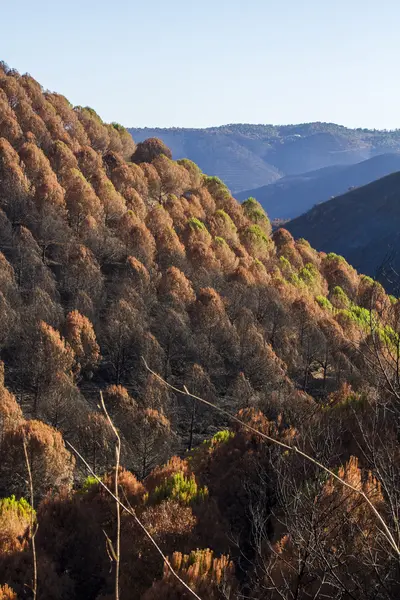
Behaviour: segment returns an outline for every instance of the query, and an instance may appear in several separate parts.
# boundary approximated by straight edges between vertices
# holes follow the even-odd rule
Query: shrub
[[[187,476],[182,472],[176,472],[166,479],[160,485],[156,487],[154,494],[154,499],[156,502],[160,502],[164,500],[176,500],[184,504],[190,504],[195,501],[202,500],[208,495],[208,491],[207,487],[200,488],[195,479],[194,475]]]
[[[320,295],[316,297],[316,301],[319,305],[320,307],[330,311],[333,311],[333,307],[331,302],[324,296]]]
[[[188,224],[190,228],[194,231],[206,231],[206,227],[203,222],[198,219],[194,217],[192,217],[188,219]]]

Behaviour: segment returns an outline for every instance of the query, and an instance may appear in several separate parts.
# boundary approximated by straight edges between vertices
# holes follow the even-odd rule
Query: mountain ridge
[[[262,205],[267,212],[271,219],[294,219],[312,208],[314,204],[318,204],[345,193],[352,187],[357,187],[365,185],[396,171],[400,170],[400,153],[377,154],[370,159],[351,165],[337,165],[316,170],[297,175],[286,176],[269,185],[258,188],[243,191],[236,194],[237,199],[241,201],[253,195]]]
[[[234,192],[260,187],[273,182],[286,175],[297,174],[337,164],[351,164],[365,160],[374,155],[400,150],[400,130],[387,131],[347,128],[336,124],[315,122],[306,124],[276,126],[272,125],[232,124],[206,128],[128,128],[132,135],[139,142],[149,137],[159,137],[171,149],[175,159],[186,156],[198,164],[203,170],[224,180],[230,189]]]
[[[382,268],[390,268],[395,279],[400,271],[400,257],[396,247],[399,241],[400,221],[400,172],[395,172],[316,206],[304,214],[286,224],[287,229],[296,237],[306,237],[320,251],[340,253],[359,270],[373,277],[377,277]],[[391,290],[397,290],[399,282],[391,280],[391,274],[380,274],[381,280]],[[385,264],[390,259],[390,265]]]

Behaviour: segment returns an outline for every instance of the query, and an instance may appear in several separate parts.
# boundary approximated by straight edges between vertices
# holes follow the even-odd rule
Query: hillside
[[[382,272],[380,277],[387,288],[397,292],[400,281],[391,270],[400,273],[400,256],[398,252],[400,225],[400,173],[394,173],[379,180],[318,205],[305,214],[287,224],[288,230],[296,237],[306,237],[317,250],[340,253],[359,270],[373,277],[377,275],[382,266],[387,273],[386,277]]]
[[[204,174],[190,159],[172,160],[170,150],[158,138],[135,144],[122,125],[104,123],[92,107],[73,107],[64,96],[43,90],[38,81],[0,64],[0,598],[52,600],[206,600],[343,598],[385,600],[399,596],[399,424],[400,302],[370,278],[358,274],[341,256],[320,254],[303,239],[296,241],[284,228],[274,232],[262,207],[253,199],[239,205],[221,179]]]
[[[362,186],[391,173],[400,170],[400,154],[382,154],[356,164],[348,166],[340,165],[320,169],[299,175],[287,176],[270,185],[237,193],[236,196],[239,201],[243,201],[248,197],[255,197],[261,204],[271,219],[293,219],[308,211],[315,205],[347,192],[349,188]]]
[[[236,124],[204,129],[189,129],[181,128],[163,129],[157,128],[129,129],[134,139],[139,142],[150,137],[159,137],[171,150],[175,159],[187,157],[197,163],[203,171],[222,178],[231,190],[235,192],[252,189],[272,183],[283,176],[299,174],[331,166],[355,164],[378,154],[397,152],[400,150],[400,131],[390,132],[366,130],[355,130],[328,123],[311,123],[309,124],[281,126]]]

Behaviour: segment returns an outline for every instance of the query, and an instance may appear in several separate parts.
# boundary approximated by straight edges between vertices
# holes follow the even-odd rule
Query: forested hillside
[[[157,138],[136,144],[120,124],[104,124],[92,108],[74,107],[61,95],[46,91],[32,78],[1,65],[0,72],[0,599],[38,598],[42,600],[263,599],[396,599],[399,595],[399,409],[400,303],[369,277],[358,274],[341,256],[316,252],[303,238],[296,241],[284,228],[271,235],[270,219],[252,197],[239,204],[219,179],[205,174],[190,159],[172,160],[170,150]]]
[[[171,149],[174,159],[186,157],[197,163],[204,172],[222,178],[229,188],[235,192],[257,188],[272,183],[285,176],[296,175],[319,169],[340,165],[351,165],[380,154],[398,152],[400,148],[400,131],[382,131],[362,129],[351,129],[331,123],[316,123],[283,126],[236,124],[200,129],[173,128],[169,129],[155,128],[134,128],[128,129],[137,142],[155,136],[161,139]]]
[[[243,200],[250,196],[255,197],[267,212],[271,219],[278,219],[287,220],[296,218],[311,209],[315,204],[319,204],[339,195],[346,193],[351,188],[365,185],[392,173],[400,170],[400,154],[382,154],[353,165],[338,165],[309,172],[298,175],[286,176],[274,183],[258,188],[238,193],[236,199]]]

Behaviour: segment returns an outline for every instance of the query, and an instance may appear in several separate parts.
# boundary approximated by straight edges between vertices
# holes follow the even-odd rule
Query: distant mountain
[[[315,207],[300,217],[285,225],[295,238],[305,237],[313,247],[321,251],[338,253],[342,255],[359,271],[374,277],[383,266],[385,273],[380,274],[380,279],[388,289],[399,294],[399,279],[396,274],[400,272],[400,255],[398,251],[400,239],[400,173],[397,172],[321,204]]]
[[[347,192],[351,187],[362,186],[396,171],[400,171],[400,154],[391,153],[379,155],[369,159],[353,165],[338,165],[331,167],[327,167],[299,175],[286,176],[272,184],[237,193],[236,198],[242,201],[251,196],[256,198],[267,212],[271,219],[292,219],[312,208],[314,204],[329,200],[332,196],[336,196]]]
[[[150,137],[159,137],[170,147],[175,159],[186,157],[191,159],[199,165],[204,172],[218,176],[224,180],[234,193],[270,184],[287,175],[294,175],[336,165],[350,165],[363,161],[376,155],[400,151],[400,131],[381,131],[361,129],[349,129],[332,123],[310,123],[306,124],[284,126],[237,124],[201,129],[173,128],[169,129],[155,128],[133,128],[129,129],[135,141],[139,142]]]

